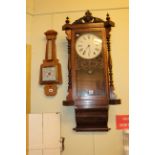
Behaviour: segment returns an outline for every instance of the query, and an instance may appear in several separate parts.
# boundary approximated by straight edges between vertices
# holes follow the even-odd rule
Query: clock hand
[[[91,50],[89,45],[89,51],[88,55],[90,56]]]
[[[86,53],[87,49],[90,45],[88,45],[85,49],[83,53],[83,55]]]
[[[85,49],[83,52],[83,56],[86,52],[86,51]]]

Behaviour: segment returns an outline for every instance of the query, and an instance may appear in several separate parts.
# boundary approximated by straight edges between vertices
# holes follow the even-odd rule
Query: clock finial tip
[[[65,21],[67,25],[68,24],[70,23],[69,17],[67,16]]]
[[[107,13],[106,17],[107,15],[106,20],[110,20],[110,17],[108,11]]]

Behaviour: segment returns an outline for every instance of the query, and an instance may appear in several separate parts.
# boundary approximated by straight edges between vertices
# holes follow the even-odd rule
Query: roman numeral
[[[97,48],[94,49],[97,51],[99,51],[99,49]]]
[[[79,44],[78,47],[81,47],[83,45]]]
[[[82,52],[83,50],[83,48],[80,48],[79,51]]]

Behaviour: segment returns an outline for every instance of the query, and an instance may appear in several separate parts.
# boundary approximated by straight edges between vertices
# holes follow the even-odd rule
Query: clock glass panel
[[[76,66],[76,92],[77,96],[81,97],[98,96],[105,96],[105,90],[106,86],[104,70],[104,57],[102,47],[102,38],[100,33],[85,33],[83,34],[77,33],[76,36],[77,39],[75,47],[76,49],[76,61],[77,59]]]
[[[87,97],[88,96],[101,96],[99,95],[105,96],[104,82],[103,71],[99,70],[96,70],[92,73],[91,74],[85,71],[80,70],[78,71],[77,72],[77,88],[76,92],[77,90],[77,95],[82,97],[83,96]]]
[[[48,40],[48,48],[47,53],[48,51],[47,55],[49,61],[50,60],[52,59],[52,51],[51,53],[52,49],[52,40]]]

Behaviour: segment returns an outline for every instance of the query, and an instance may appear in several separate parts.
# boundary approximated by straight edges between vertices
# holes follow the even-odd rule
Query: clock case
[[[65,32],[67,36],[68,46],[68,81],[69,79],[68,86],[68,94],[65,101],[62,102],[64,106],[75,106],[75,113],[76,127],[73,129],[76,131],[107,131],[111,128],[108,127],[108,115],[109,105],[111,104],[115,105],[116,104],[120,104],[120,100],[115,98],[116,99],[110,98],[110,94],[115,94],[114,89],[112,73],[112,63],[110,49],[110,35],[111,27],[114,27],[114,23],[110,19],[109,14],[107,14],[106,22],[97,17],[93,17],[90,11],[87,11],[84,16],[75,21],[71,25],[68,16],[66,19],[66,24],[62,28]],[[80,58],[77,54],[75,49],[76,37],[77,32],[78,34],[85,33],[92,33],[101,37],[103,41],[102,50],[101,54],[97,57],[93,59],[88,60]],[[89,71],[91,68],[94,73],[99,67],[101,68],[99,76],[102,78],[98,79],[98,76],[92,76],[92,73],[89,74]],[[97,88],[92,87],[93,83],[95,77],[96,77],[96,81],[100,81],[100,85],[95,87]],[[87,95],[81,95],[84,89],[87,90],[88,88]],[[87,72],[88,76],[81,76],[85,73],[79,73],[82,72]],[[84,62],[84,66],[80,65]],[[98,89],[100,93],[96,93]],[[81,89],[77,87],[83,87]],[[95,64],[97,64],[95,69]],[[81,83],[78,81],[82,81]],[[89,83],[86,81],[90,81]],[[91,77],[93,78],[88,78]],[[89,93],[90,90],[90,95]]]
[[[58,60],[56,54],[56,45],[55,40],[56,42],[57,32],[54,30],[49,30],[44,33],[46,37],[47,42],[46,43],[45,59],[44,59],[42,64],[40,66],[39,83],[41,85],[45,85],[44,88],[44,92],[46,96],[55,96],[57,93],[57,84],[62,84],[62,76],[61,65]],[[56,71],[52,71],[51,69],[51,79],[46,79],[45,75],[43,74],[43,70],[48,69],[48,68],[52,68]]]

